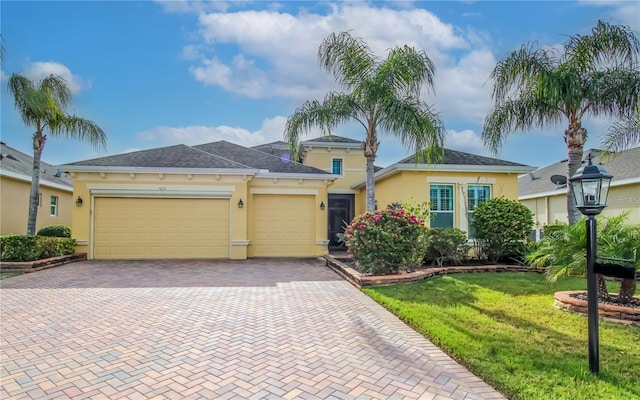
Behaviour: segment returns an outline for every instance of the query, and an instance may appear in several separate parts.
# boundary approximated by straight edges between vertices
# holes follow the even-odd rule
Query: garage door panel
[[[255,195],[253,199],[254,213],[254,227],[252,244],[254,256],[277,257],[308,257],[313,255],[315,246],[314,233],[314,197],[303,195]]]
[[[229,256],[229,199],[191,199],[95,198],[94,233],[94,258],[225,258]]]

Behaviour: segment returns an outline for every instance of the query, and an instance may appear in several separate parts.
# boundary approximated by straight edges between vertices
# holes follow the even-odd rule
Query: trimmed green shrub
[[[75,239],[41,236],[19,235],[7,235],[0,237],[0,244],[1,252],[0,259],[3,261],[33,261],[41,259],[65,255],[74,254],[75,248]]]
[[[71,238],[71,228],[66,225],[49,225],[42,228],[37,232],[36,236],[45,236],[63,238]]]
[[[523,243],[525,243],[533,227],[533,214],[527,207],[516,201],[502,198],[494,198],[479,205],[474,209],[472,223],[475,230],[476,238],[482,243],[483,251],[493,263],[504,258],[517,256],[522,250]]]
[[[0,241],[1,253],[0,257],[2,261],[32,261],[37,259],[37,247],[36,243],[38,238],[37,236],[23,235],[8,235],[0,237]]]
[[[402,267],[411,263],[418,248],[419,239],[424,232],[424,223],[417,217],[410,215],[401,208],[389,208],[379,211],[367,212],[354,218],[345,231],[342,238],[346,245],[349,253],[360,268],[365,272],[377,275],[397,272]]]
[[[465,232],[457,228],[433,228],[428,231],[425,259],[442,267],[445,264],[460,263],[467,255],[469,250],[469,246],[467,242],[467,236]]]

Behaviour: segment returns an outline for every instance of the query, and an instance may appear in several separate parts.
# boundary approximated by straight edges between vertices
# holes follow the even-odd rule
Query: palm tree
[[[363,147],[366,164],[366,209],[371,212],[375,209],[374,164],[379,145],[378,130],[395,134],[408,149],[415,150],[424,158],[436,157],[443,144],[444,132],[443,124],[438,115],[420,99],[423,88],[433,91],[435,66],[424,51],[418,51],[406,45],[391,49],[384,61],[375,57],[368,45],[360,38],[352,37],[349,32],[334,33],[323,40],[318,51],[319,62],[322,68],[332,73],[346,92],[329,92],[322,102],[316,100],[304,102],[286,122],[285,139],[289,144],[292,153],[297,157],[299,137],[315,126],[321,127],[323,134],[331,134],[331,130],[341,124],[353,120],[361,125],[365,132]]]
[[[582,117],[587,116],[609,116],[624,117],[630,115],[638,104],[640,85],[640,72],[636,69],[640,42],[628,27],[613,25],[600,21],[587,36],[572,35],[564,45],[564,51],[560,53],[554,49],[535,48],[535,44],[524,44],[520,49],[510,53],[496,65],[490,76],[494,84],[493,91],[495,107],[486,118],[482,136],[485,143],[496,154],[506,137],[512,131],[546,127],[564,121],[569,124],[564,133],[564,140],[568,149],[568,177],[573,176],[581,164],[583,149],[587,136],[587,131],[582,125]],[[567,206],[569,223],[576,223],[581,218],[574,204],[573,192],[567,187]]]
[[[34,82],[23,76],[14,73],[9,80],[9,90],[14,98],[15,105],[26,125],[36,127],[33,136],[33,146],[34,154],[27,229],[27,234],[34,235],[36,226],[41,157],[47,138],[45,131],[54,136],[60,136],[73,139],[87,141],[96,148],[100,150],[106,148],[106,135],[98,125],[91,121],[67,114],[66,110],[71,100],[71,93],[65,81],[57,76],[51,75],[38,82]]]

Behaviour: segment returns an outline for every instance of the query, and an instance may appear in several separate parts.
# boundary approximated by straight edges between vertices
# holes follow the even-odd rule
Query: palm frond
[[[54,123],[49,123],[49,128],[52,134],[61,135],[67,138],[84,141],[90,144],[98,151],[106,150],[107,138],[104,132],[95,122],[75,116],[65,116]]]
[[[588,114],[595,116],[603,115],[608,116],[615,116],[619,118],[623,118],[637,112],[640,101],[640,71],[627,69],[608,69],[603,71],[595,71],[587,74],[584,79],[584,97],[581,115]]]
[[[419,153],[424,158],[428,158],[431,163],[440,153],[433,150],[441,149],[444,143],[445,130],[444,125],[438,114],[428,106],[411,95],[400,99],[393,96],[386,97],[380,107],[380,115],[384,115],[379,124],[381,128],[399,137],[402,144],[406,149]]]
[[[576,65],[583,71],[598,69],[604,65],[610,65],[616,68],[633,68],[637,63],[640,46],[640,42],[633,32],[629,27],[620,25],[613,25],[599,20],[589,35],[574,35],[565,46],[565,60]]]
[[[323,40],[318,51],[318,59],[321,67],[327,71],[332,73],[338,82],[343,86],[350,89],[358,84],[371,78],[375,72],[376,66],[376,59],[369,47],[361,38],[351,36],[350,32],[342,32],[337,34],[333,33]]]
[[[513,91],[529,91],[536,83],[539,76],[552,70],[557,64],[557,59],[554,55],[554,50],[534,49],[535,43],[530,43],[521,45],[519,50],[508,53],[506,57],[497,63],[490,75],[489,79],[493,81],[494,86],[492,95],[497,105],[507,99],[508,95]]]
[[[518,99],[505,101],[491,111],[485,120],[482,136],[483,141],[493,154],[497,154],[504,140],[509,133],[534,127],[542,128],[546,126],[559,123],[563,117],[563,112],[555,103],[548,103],[544,97],[538,97],[533,93],[524,94]]]
[[[389,53],[387,59],[379,65],[375,79],[377,84],[384,87],[392,87],[397,95],[401,96],[406,95],[411,95],[419,98],[423,88],[430,92],[434,92],[434,79],[436,68],[432,61],[424,51],[418,51],[406,45],[392,49]]]
[[[361,116],[362,112],[357,102],[354,101],[352,97],[346,94],[334,92],[330,92],[325,97],[323,102],[315,100],[306,102],[295,110],[295,111],[287,120],[284,135],[285,141],[288,143],[291,154],[297,159],[299,138],[314,127],[319,127],[324,135],[329,135],[335,127],[351,119],[355,119],[366,129],[367,125]]]
[[[605,149],[610,151],[617,152],[630,148],[636,145],[640,144],[640,115],[635,114],[613,124],[609,129],[603,140],[602,144]]]

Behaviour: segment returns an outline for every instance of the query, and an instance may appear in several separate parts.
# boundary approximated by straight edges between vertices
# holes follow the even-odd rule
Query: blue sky
[[[445,147],[489,156],[480,139],[482,123],[491,106],[489,75],[498,60],[523,43],[534,40],[544,47],[560,46],[569,34],[587,34],[599,19],[631,26],[637,33],[640,29],[640,1],[596,1],[510,1],[392,1],[378,2],[356,1],[334,2],[289,1],[274,2],[124,1],[1,1],[0,6],[2,34],[6,55],[2,70],[1,139],[9,145],[30,154],[32,128],[24,126],[7,91],[6,80],[11,73],[20,73],[37,80],[53,72],[67,80],[73,92],[72,111],[99,124],[108,136],[107,153],[97,153],[88,144],[49,137],[42,158],[49,163],[60,164],[101,156],[180,143],[199,144],[223,139],[247,146],[281,140],[286,119],[303,101],[320,97],[337,87],[331,77],[317,66],[317,47],[329,33],[347,30],[365,39],[381,58],[389,48],[405,43],[426,51],[436,65],[436,93],[425,98],[443,118],[448,132]],[[566,157],[566,150],[562,137],[563,125],[546,130],[512,134],[497,157],[540,167]],[[382,134],[377,164],[385,167],[409,154],[395,137]],[[588,119],[582,122],[589,132],[587,147],[597,147],[610,121]],[[365,135],[356,125],[345,125],[334,134],[360,139]],[[314,131],[303,139],[320,135]]]

